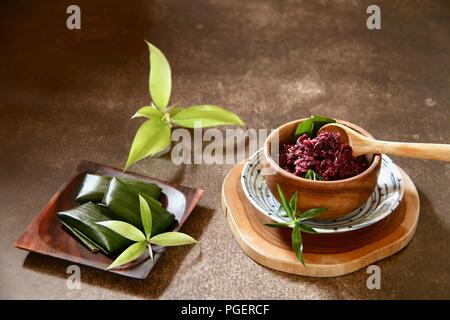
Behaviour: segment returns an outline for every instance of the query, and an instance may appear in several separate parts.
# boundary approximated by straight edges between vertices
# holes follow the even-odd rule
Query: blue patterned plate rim
[[[366,203],[356,210],[348,215],[342,218],[334,220],[317,220],[304,222],[320,233],[339,233],[351,231],[369,226],[385,218],[393,212],[395,212],[403,197],[404,191],[404,185],[402,176],[397,167],[389,157],[383,154],[381,168],[376,188],[371,196]],[[278,211],[279,203],[270,191],[265,183],[262,168],[263,148],[254,153],[245,164],[241,176],[241,184],[245,194],[248,199],[256,209],[271,219],[277,222],[284,222],[289,221],[287,217],[281,215]]]

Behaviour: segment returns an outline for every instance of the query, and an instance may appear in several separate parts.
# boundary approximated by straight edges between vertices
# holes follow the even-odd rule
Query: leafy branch
[[[336,120],[334,119],[319,115],[311,115],[310,117],[297,125],[296,129],[292,137],[292,141],[294,144],[299,136],[306,134],[311,138],[316,137],[318,132],[322,126],[331,123],[336,123]]]
[[[292,144],[296,144],[297,139],[304,134],[308,135],[311,139],[316,137],[321,127],[327,124],[332,123],[336,123],[336,120],[334,119],[319,115],[312,115],[302,122],[298,124],[294,133],[291,140]],[[306,179],[314,180],[319,181],[323,180],[321,176],[313,170],[309,169],[306,173],[304,177]]]
[[[147,157],[152,156],[164,150],[170,146],[171,138],[171,128],[175,125],[188,128],[203,127],[201,128],[224,125],[234,125],[245,126],[244,122],[234,113],[218,106],[208,104],[200,105],[196,105],[184,108],[177,106],[169,106],[172,87],[172,80],[170,64],[163,53],[155,46],[146,41],[150,52],[150,61],[149,90],[152,101],[150,105],[141,107],[132,117],[132,119],[140,117],[147,118],[137,131],[131,146],[130,152],[124,170],[126,170],[135,163]]]
[[[306,173],[304,178],[307,179],[319,181],[322,181],[323,179],[320,175],[313,170],[312,169],[308,169],[308,171]]]
[[[317,233],[315,230],[304,223],[306,221],[317,217],[326,211],[327,211],[327,208],[316,208],[310,209],[302,213],[297,209],[298,194],[297,190],[292,196],[288,202],[287,199],[278,183],[277,185],[278,191],[281,201],[279,212],[283,209],[290,220],[289,222],[279,223],[269,223],[264,225],[275,228],[286,227],[293,228],[292,235],[292,246],[297,259],[305,266],[303,255],[303,242],[301,232],[312,233]]]
[[[135,241],[135,243],[131,245],[119,255],[107,269],[113,269],[128,263],[138,258],[148,249],[150,257],[153,260],[152,244],[162,246],[175,246],[199,243],[194,239],[186,234],[178,232],[167,232],[151,236],[152,224],[152,216],[150,208],[146,200],[140,195],[139,196],[141,218],[145,234],[140,230],[131,224],[121,221],[113,220],[98,222],[96,223],[112,230],[118,234],[130,240]]]

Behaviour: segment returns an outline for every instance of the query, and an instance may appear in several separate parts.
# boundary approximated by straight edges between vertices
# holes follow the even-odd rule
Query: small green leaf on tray
[[[300,229],[298,224],[296,223],[294,226],[292,233],[292,244],[294,252],[297,258],[302,264],[303,265],[305,265],[303,255],[303,244]]]
[[[140,209],[141,217],[146,237],[147,241],[149,239],[151,235],[152,225],[152,218],[151,211],[147,202],[139,193]]]
[[[302,213],[299,217],[300,221],[302,221],[312,219],[317,217],[323,213],[327,211],[327,208],[312,208],[314,209],[310,209]]]
[[[122,221],[118,221],[110,220],[109,221],[97,222],[97,224],[104,226],[112,230],[122,236],[130,240],[135,241],[145,241],[146,239],[145,235],[138,229],[132,225],[128,223]]]
[[[154,155],[168,147],[170,144],[170,140],[171,130],[168,123],[160,119],[149,119],[143,123],[137,131],[133,141],[127,162],[124,170],[126,170],[136,162],[146,157]]]
[[[184,109],[175,114],[172,118],[172,122],[183,127],[191,128],[195,128],[197,126],[202,128],[215,126],[226,125],[234,125],[245,126],[244,122],[234,113],[220,107],[212,105],[195,105]]]
[[[147,244],[149,253],[150,259],[153,260],[153,252],[152,248],[150,244]]]
[[[127,250],[113,262],[109,268],[114,268],[130,262],[140,256],[139,252],[144,252],[146,246],[148,249],[150,258],[153,260],[153,253],[151,244],[154,244],[162,246],[176,246],[197,243],[197,241],[188,235],[183,233],[175,232],[167,232],[156,235],[150,238],[153,218],[152,213],[146,199],[139,194],[140,210],[142,220],[147,236],[146,238],[140,231],[133,230],[133,228],[124,231],[124,236],[129,237],[131,233],[135,237],[136,232],[142,234],[136,237],[138,242]],[[144,240],[139,240],[138,237],[144,237]],[[134,245],[138,249],[131,250]],[[142,249],[140,244],[144,244],[144,249]]]
[[[150,65],[149,88],[150,94],[153,101],[158,108],[158,109],[163,110],[167,107],[170,99],[172,86],[171,71],[170,65],[164,54],[156,47],[150,43],[146,41],[149,48],[150,54]]]
[[[160,119],[164,116],[163,112],[158,109],[153,108],[155,107],[149,106],[145,106],[141,108],[132,116],[132,120],[134,118],[142,117],[149,118],[149,119],[154,118]]]
[[[144,241],[140,241],[135,243],[128,247],[125,251],[121,253],[118,257],[112,264],[108,266],[107,270],[112,269],[117,267],[128,263],[140,257],[145,250],[148,244]]]
[[[197,240],[186,234],[179,232],[165,232],[152,237],[150,240],[150,243],[162,246],[177,246],[181,245],[194,244],[198,242]]]

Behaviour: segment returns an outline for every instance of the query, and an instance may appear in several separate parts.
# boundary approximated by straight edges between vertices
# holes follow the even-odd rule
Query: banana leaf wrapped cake
[[[59,212],[57,215],[59,221],[77,238],[93,252],[101,251],[107,254],[115,252],[129,246],[132,242],[109,229],[96,223],[112,219],[109,215],[105,215],[97,205],[91,202],[88,202],[78,207],[65,211]]]
[[[80,191],[76,197],[76,202],[80,204],[91,201],[91,202],[98,203],[102,202],[102,201],[111,181],[113,178],[109,176],[103,176],[91,174],[86,174],[86,175],[81,185]],[[160,196],[162,191],[160,187],[152,183],[147,183],[139,180],[127,178],[123,178],[122,181],[129,186],[150,197],[157,200]]]
[[[151,211],[153,220],[152,225],[152,234],[155,235],[164,232],[173,223],[175,219],[174,215],[170,213],[155,199],[143,192],[142,186],[136,185],[131,186],[121,179],[117,178],[112,178],[108,189],[103,199],[102,204],[106,206],[112,213],[116,219],[127,222],[143,230],[143,228],[140,214],[139,193],[147,202]]]
[[[139,194],[146,200],[151,210],[153,219],[152,228],[152,236],[167,231],[176,221],[175,216],[164,208],[159,201],[162,190],[157,185],[134,179],[122,179],[114,177],[86,174],[75,200],[81,206],[57,213],[57,218],[67,229],[70,233],[93,252],[100,251],[108,255],[122,250],[129,246],[131,242],[127,239],[107,228],[96,223],[109,220],[118,220],[128,222],[144,232],[140,215]]]
[[[112,178],[108,176],[102,176],[91,174],[86,174],[86,175],[83,181],[79,192],[75,199],[76,202],[80,204],[91,201],[92,202],[97,203],[101,202]]]

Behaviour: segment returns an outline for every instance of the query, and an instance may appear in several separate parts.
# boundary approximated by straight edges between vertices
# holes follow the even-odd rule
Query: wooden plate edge
[[[410,224],[405,233],[401,236],[392,241],[389,245],[376,250],[372,250],[367,254],[346,262],[339,262],[339,258],[344,254],[355,254],[372,246],[389,237],[389,236],[363,247],[348,252],[325,255],[335,261],[333,263],[321,264],[308,262],[312,257],[316,257],[320,254],[312,253],[304,253],[306,268],[298,263],[293,252],[280,248],[274,246],[267,241],[256,234],[251,236],[247,235],[239,230],[238,224],[230,211],[225,190],[227,183],[234,171],[238,171],[239,177],[244,164],[238,164],[230,170],[224,180],[222,187],[222,207],[226,216],[227,222],[236,240],[246,254],[256,262],[266,267],[277,270],[294,274],[315,277],[335,277],[351,273],[396,253],[405,247],[411,240],[416,230],[419,216],[420,202],[417,191],[411,179],[401,168],[397,166],[405,180],[405,190],[404,201],[408,201],[409,205],[407,211],[406,217],[400,226],[405,226],[406,222]],[[263,243],[272,247],[280,253],[268,260],[264,254]],[[245,221],[248,228],[252,228],[249,220]],[[257,244],[253,242],[252,238],[258,238]],[[407,218],[410,220],[405,222]]]

